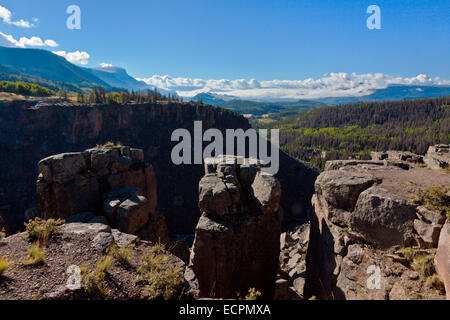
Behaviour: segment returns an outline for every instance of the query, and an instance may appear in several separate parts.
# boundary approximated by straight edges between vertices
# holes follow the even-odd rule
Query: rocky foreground
[[[39,162],[40,174],[37,181],[40,216],[55,219],[46,221],[35,219],[26,226],[28,231],[0,238],[0,299],[241,299],[251,292],[250,298],[291,300],[308,299],[449,299],[450,178],[448,169],[450,150],[447,145],[432,146],[426,156],[396,151],[373,153],[373,160],[344,160],[329,161],[324,172],[316,179],[310,221],[300,225],[288,225],[282,232],[281,185],[278,179],[263,172],[264,164],[255,159],[241,159],[230,155],[206,160],[204,177],[199,181],[198,206],[202,213],[195,230],[195,240],[190,248],[187,241],[170,242],[164,214],[157,211],[156,179],[151,166],[144,161],[142,150],[121,146],[105,146],[74,153],[54,155]],[[80,285],[76,289],[70,287],[74,266],[80,268]],[[6,223],[0,219],[0,228],[8,232]]]

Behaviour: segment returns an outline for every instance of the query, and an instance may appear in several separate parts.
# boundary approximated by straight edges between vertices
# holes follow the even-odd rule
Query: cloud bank
[[[14,25],[18,27],[29,28],[35,27],[34,26],[34,24],[33,24],[28,21],[22,19],[14,21],[12,19],[12,15],[11,11],[6,8],[2,6],[0,6],[0,18],[5,24]],[[37,19],[34,19],[35,22],[37,22]]]
[[[24,48],[29,47],[56,47],[60,45],[53,40],[49,39],[43,40],[39,37],[34,36],[30,38],[22,37],[17,41],[12,35],[8,35],[0,32],[0,46]]]
[[[59,56],[63,57],[70,62],[76,64],[87,65],[90,57],[90,55],[85,51],[81,51],[81,52],[77,50],[77,51],[72,52],[60,51],[53,51],[51,52]]]
[[[176,91],[178,95],[189,98],[201,93],[210,93],[228,95],[248,99],[315,99],[327,97],[337,97],[362,96],[370,94],[377,89],[383,89],[392,84],[415,85],[450,85],[450,81],[442,80],[438,78],[431,78],[423,73],[415,77],[407,78],[378,73],[370,74],[340,73],[331,73],[321,78],[317,79],[310,78],[303,80],[281,80],[259,81],[255,79],[242,79],[232,80],[224,79],[212,80],[183,78],[155,75],[149,78],[137,78],[150,85],[172,91]]]

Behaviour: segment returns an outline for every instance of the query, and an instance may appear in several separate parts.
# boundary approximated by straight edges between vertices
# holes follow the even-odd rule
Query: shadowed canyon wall
[[[35,102],[0,102],[0,214],[14,231],[23,226],[23,222],[37,214],[36,210],[30,209],[36,206],[36,181],[38,173],[37,163],[41,159],[54,154],[84,150],[109,141],[120,142],[124,145],[130,145],[144,150],[145,160],[153,165],[158,183],[158,210],[166,214],[169,231],[174,234],[193,233],[201,213],[198,208],[198,183],[203,175],[203,165],[174,165],[171,160],[171,149],[179,142],[171,142],[171,133],[178,128],[187,128],[193,134],[194,121],[202,120],[203,129],[216,128],[220,130],[241,128],[247,130],[250,126],[247,120],[234,112],[210,106],[191,103],[161,104],[74,106],[70,105],[37,105]],[[303,219],[309,211],[311,197],[314,191],[314,181],[317,175],[315,170],[291,158],[280,150],[280,169],[277,177],[282,187],[281,207],[285,217],[285,222]]]

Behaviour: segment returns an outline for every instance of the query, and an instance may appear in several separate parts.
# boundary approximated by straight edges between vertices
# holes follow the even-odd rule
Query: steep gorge
[[[108,105],[83,106],[69,105],[41,105],[31,102],[20,101],[0,104],[0,151],[2,155],[0,161],[0,214],[6,221],[12,230],[17,230],[23,226],[23,221],[35,216],[36,197],[36,181],[38,174],[37,164],[39,160],[54,154],[84,150],[107,141],[121,142],[144,150],[146,160],[153,166],[158,183],[158,211],[165,213],[169,230],[173,234],[182,234],[193,233],[199,217],[197,185],[203,175],[203,165],[173,165],[170,155],[172,148],[177,142],[171,142],[171,133],[178,128],[186,128],[193,134],[194,120],[202,121],[203,129],[216,128],[223,132],[227,129],[250,128],[248,121],[243,117],[231,111],[206,105],[190,103]],[[282,197],[280,203],[286,222],[294,220],[300,221],[306,217],[310,208],[310,200],[314,190],[314,182],[318,172],[280,151],[280,169],[277,175],[282,187]]]

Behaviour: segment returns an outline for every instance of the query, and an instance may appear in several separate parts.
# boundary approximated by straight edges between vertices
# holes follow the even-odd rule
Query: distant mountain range
[[[378,89],[368,95],[356,97],[329,97],[314,100],[321,102],[334,105],[341,104],[345,104],[357,102],[368,102],[375,101],[379,102],[384,101],[389,101],[413,99],[428,98],[441,97],[450,95],[450,86],[419,86],[391,85],[383,89]]]
[[[62,88],[73,91],[86,90],[100,85],[109,91],[124,89],[133,91],[155,88],[128,75],[125,69],[117,67],[87,68],[76,66],[65,59],[46,50],[38,49],[8,48],[0,46],[0,80],[19,81],[31,82],[45,86],[53,90],[58,90]],[[246,100],[236,97],[211,93],[201,93],[190,99],[194,101],[201,100],[205,103],[233,110],[242,114],[262,115],[269,113],[292,113],[301,110],[311,109],[333,104],[343,104],[364,101],[391,101],[395,100],[440,97],[450,95],[450,86],[416,86],[392,85],[384,89],[375,90],[370,94],[363,96],[339,97],[327,97],[313,100],[271,101],[262,101]],[[159,92],[166,94],[170,91],[158,88]]]
[[[309,100],[288,101],[268,102],[262,101],[242,100],[238,98],[207,93],[202,93],[193,97],[191,100],[196,101],[200,100],[204,103],[232,110],[241,114],[264,115],[262,114],[273,113],[287,112],[311,109],[328,105],[321,102]]]
[[[93,69],[76,66],[65,59],[46,50],[38,49],[29,49],[0,47],[0,80],[23,81],[33,82],[54,89],[58,89],[65,88],[69,90],[77,90],[93,88],[97,86],[101,86],[108,90],[128,89],[136,91],[140,89],[154,88],[141,81],[139,81],[128,75],[125,69],[114,67],[97,68]],[[163,93],[168,91],[160,90]]]

